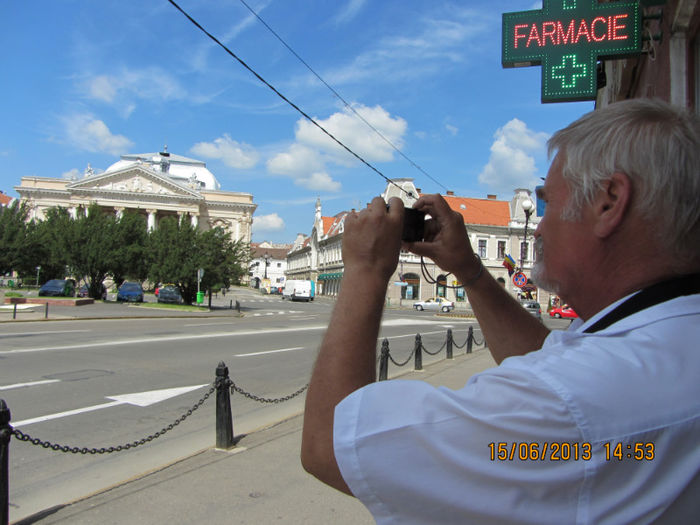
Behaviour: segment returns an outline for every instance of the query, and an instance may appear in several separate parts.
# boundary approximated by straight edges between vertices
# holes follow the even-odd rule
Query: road
[[[199,318],[123,318],[50,322],[0,323],[0,397],[6,401],[17,429],[33,437],[70,447],[105,448],[134,442],[167,427],[200,400],[210,388],[217,364],[222,361],[229,367],[231,379],[242,389],[262,398],[279,398],[291,394],[306,384],[333,305],[326,298],[307,303],[283,301],[279,296],[261,296],[252,290],[238,293],[243,316]],[[158,439],[138,448],[113,454],[89,455],[57,452],[12,439],[10,451],[10,517],[12,522],[59,504],[79,498],[214,445],[214,396],[182,423]],[[422,333],[424,347],[433,353],[443,346],[447,328],[452,328],[458,345],[464,343],[468,326],[476,324],[468,319],[436,316],[431,313],[388,309],[384,317],[380,337],[389,339],[393,359],[401,363],[413,350],[415,334]],[[304,395],[279,404],[261,404],[237,394],[231,397],[235,436],[244,434],[302,412]],[[446,358],[444,350],[438,356],[423,355],[424,367],[434,360]],[[390,364],[389,377],[413,367],[412,359],[403,370]]]

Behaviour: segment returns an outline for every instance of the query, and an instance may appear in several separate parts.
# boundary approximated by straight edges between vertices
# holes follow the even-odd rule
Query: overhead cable
[[[272,28],[270,27],[260,15],[247,4],[245,0],[239,1],[270,31],[322,84],[323,84],[351,111],[365,124],[370,128],[400,155],[414,167],[429,178],[434,182],[447,191],[446,187],[428,173],[405,154],[390,140],[374,126],[369,122],[329,84]]]
[[[173,6],[185,16],[188,20],[213,41],[222,48],[260,81],[294,109],[331,139],[356,158],[384,179],[388,183],[393,185],[410,197],[417,198],[412,192],[406,190],[397,184],[339,140],[283,94],[267,81],[225,45],[203,27],[191,16],[186,12],[173,0],[168,0]]]

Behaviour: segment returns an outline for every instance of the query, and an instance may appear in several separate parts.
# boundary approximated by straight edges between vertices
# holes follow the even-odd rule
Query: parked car
[[[550,317],[561,318],[572,318],[570,319],[578,318],[578,314],[568,305],[562,305],[564,306],[552,308],[549,313]]]
[[[449,301],[442,297],[435,297],[422,301],[418,301],[413,304],[414,309],[421,311],[425,310],[430,311],[441,311],[446,313],[452,310],[455,306],[454,302]]]
[[[43,284],[39,291],[39,296],[59,296],[72,297],[76,296],[75,283],[72,279],[52,279]]]
[[[181,304],[183,301],[179,288],[175,285],[167,285],[159,287],[158,298],[158,303],[162,303]]]
[[[538,302],[530,300],[526,300],[521,302],[522,306],[532,315],[538,319],[542,320],[541,310],[541,306]]]
[[[83,284],[79,289],[77,293],[77,297],[89,297],[89,290],[87,284]],[[103,283],[101,285],[100,299],[105,300],[107,299],[107,290]]]
[[[144,291],[140,283],[134,282],[124,282],[118,289],[117,297],[117,301],[136,302],[143,302],[144,298]]]

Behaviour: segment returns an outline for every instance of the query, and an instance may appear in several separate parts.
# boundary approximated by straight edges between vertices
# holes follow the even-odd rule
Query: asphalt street
[[[279,296],[264,296],[246,289],[214,299],[214,311],[185,314],[110,302],[81,307],[50,307],[52,323],[38,318],[0,322],[0,395],[12,412],[13,426],[35,438],[73,447],[104,448],[131,443],[163,429],[181,417],[210,390],[217,365],[224,361],[236,386],[258,397],[273,399],[286,397],[306,384],[334,302],[324,298],[308,303],[283,301]],[[91,493],[214,446],[214,403],[209,399],[185,421],[149,444],[114,454],[74,454],[58,452],[12,440],[10,457],[10,519],[17,520],[41,510]],[[413,350],[416,332],[422,335],[424,348],[439,355],[423,354],[423,366],[445,359],[444,345],[447,328],[452,328],[457,345],[465,343],[468,326],[475,326],[477,339],[482,337],[473,319],[441,316],[393,308],[384,315],[380,339],[388,339],[395,362],[404,362]],[[261,403],[236,394],[231,398],[235,435],[247,434],[302,412],[304,394],[282,403]],[[402,367],[390,364],[389,377],[413,369],[413,360]],[[238,300],[241,312],[226,307]]]

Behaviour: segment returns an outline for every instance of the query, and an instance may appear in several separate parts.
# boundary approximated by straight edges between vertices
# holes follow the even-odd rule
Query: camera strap
[[[624,318],[655,305],[683,296],[692,295],[700,293],[700,273],[694,273],[659,282],[648,287],[631,297],[586,329],[583,333],[594,333],[604,329]]]

